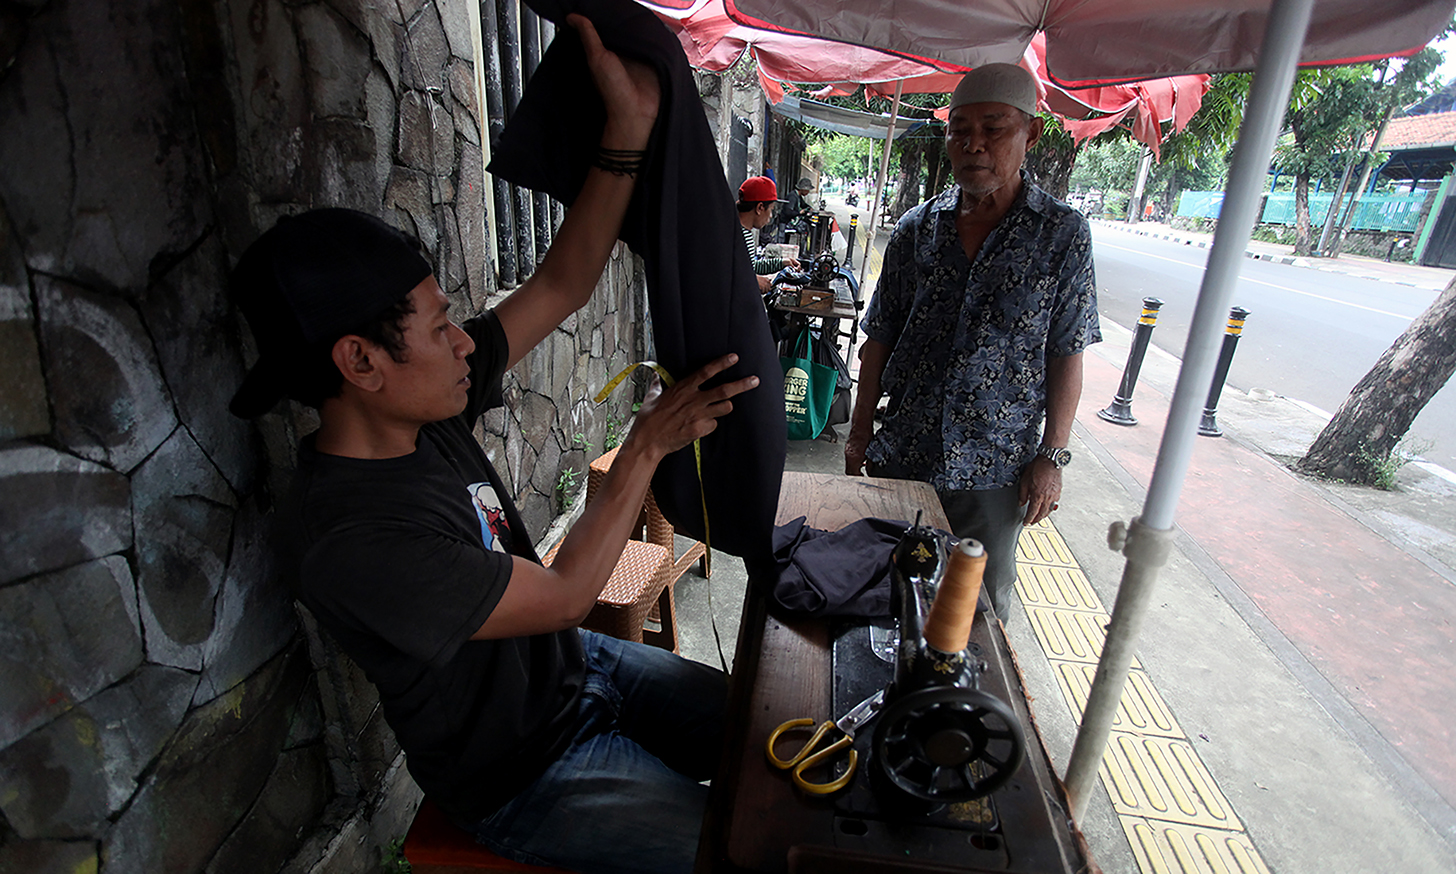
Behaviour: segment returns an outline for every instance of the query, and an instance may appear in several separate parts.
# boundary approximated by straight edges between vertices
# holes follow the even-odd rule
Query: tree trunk
[[[1307,173],[1296,174],[1295,193],[1295,210],[1296,214],[1295,229],[1295,247],[1293,255],[1307,257],[1311,255],[1313,244],[1309,207],[1309,177]]]
[[[925,148],[917,144],[907,144],[900,154],[900,172],[896,188],[896,198],[893,206],[888,206],[890,216],[896,218],[920,202],[918,196],[921,190],[922,159]]]
[[[1050,137],[1045,137],[1027,156],[1023,165],[1034,183],[1059,200],[1065,200],[1069,191],[1070,176],[1077,153],[1076,145],[1068,137],[1065,144],[1061,147],[1050,145]]]
[[[1371,485],[1377,478],[1377,463],[1390,455],[1424,406],[1444,386],[1456,368],[1456,280],[1451,281],[1434,303],[1392,344],[1357,385],[1297,465],[1303,472]]]

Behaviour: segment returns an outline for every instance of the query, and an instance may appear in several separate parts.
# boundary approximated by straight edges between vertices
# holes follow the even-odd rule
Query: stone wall
[[[405,785],[395,744],[360,673],[299,617],[275,579],[266,527],[312,413],[289,406],[250,424],[229,417],[225,404],[252,357],[251,341],[225,296],[225,276],[243,247],[280,214],[338,204],[377,213],[422,237],[459,318],[481,310],[501,296],[490,254],[470,4],[465,0],[287,0],[30,0],[0,9],[0,423],[0,873],[366,871],[376,847],[339,838],[371,814],[385,787]],[[506,387],[507,408],[484,417],[477,430],[514,493],[534,537],[543,535],[559,510],[561,470],[579,469],[629,413],[630,396],[598,409],[586,401],[610,370],[644,353],[641,268],[619,246],[593,304],[529,356]]]

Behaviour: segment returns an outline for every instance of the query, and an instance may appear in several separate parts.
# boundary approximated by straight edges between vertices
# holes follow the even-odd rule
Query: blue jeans
[[[635,872],[689,872],[693,865],[709,789],[701,782],[712,778],[719,762],[728,683],[723,672],[657,648],[581,631],[586,660],[586,678],[571,745],[532,785],[475,827],[476,838],[499,855],[526,863],[557,866],[589,874],[631,874]]]

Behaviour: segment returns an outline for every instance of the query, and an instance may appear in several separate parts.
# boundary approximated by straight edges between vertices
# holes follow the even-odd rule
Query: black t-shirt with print
[[[385,460],[350,459],[317,452],[310,437],[302,443],[293,491],[280,517],[287,553],[295,556],[297,594],[378,688],[384,715],[406,753],[410,772],[422,789],[458,824],[474,823],[517,794],[566,748],[584,676],[582,647],[576,630],[495,641],[470,640],[501,598],[509,581],[513,554],[539,562],[513,504],[472,433],[471,425],[483,411],[500,404],[508,341],[493,311],[464,324],[474,343],[469,404],[461,416],[423,427],[414,454]]]

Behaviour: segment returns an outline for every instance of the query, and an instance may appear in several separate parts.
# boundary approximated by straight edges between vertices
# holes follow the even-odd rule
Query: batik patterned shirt
[[[882,378],[882,388],[889,398],[887,412],[865,455],[872,463],[894,463],[941,490],[988,489],[1014,485],[1039,444],[1046,403],[1047,357],[1069,357],[1100,341],[1089,225],[1083,216],[1033,185],[1023,173],[1023,191],[982,245],[973,263],[964,252],[956,227],[958,186],[906,212],[888,242],[882,275],[862,323],[866,336],[892,347]]]

